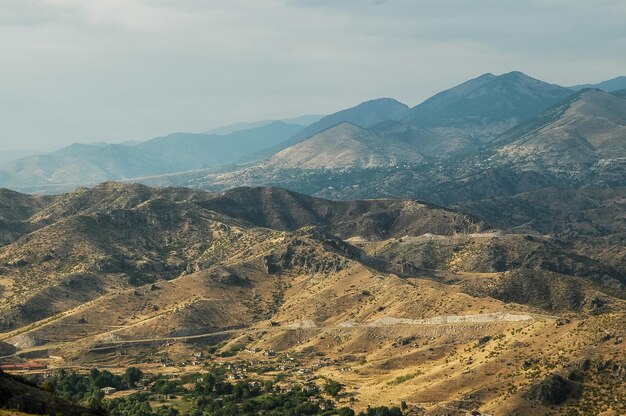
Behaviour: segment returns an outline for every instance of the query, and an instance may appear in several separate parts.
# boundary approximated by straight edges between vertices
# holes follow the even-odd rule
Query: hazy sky
[[[388,95],[413,106],[436,92],[486,72],[501,73],[516,69],[543,80],[567,85],[605,80],[626,73],[626,0],[583,0],[215,0],[0,0],[0,149],[32,147],[52,148],[73,142],[114,141],[149,138],[175,131],[201,131],[231,122],[296,116],[313,113],[329,113],[370,99]]]

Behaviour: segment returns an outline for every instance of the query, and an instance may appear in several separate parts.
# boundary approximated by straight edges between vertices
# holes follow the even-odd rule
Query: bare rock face
[[[229,268],[218,267],[211,271],[210,276],[213,280],[222,284],[229,286],[246,286],[250,284],[249,280],[244,276]]]
[[[333,273],[344,269],[349,266],[350,262],[362,260],[364,256],[362,250],[338,238],[315,227],[305,227],[293,233],[285,243],[263,259],[265,269],[268,274],[273,274],[287,270],[294,269],[306,273]]]
[[[21,334],[7,340],[7,343],[11,345],[16,348],[22,349],[27,348],[31,348],[36,346],[41,345],[42,341],[35,337],[25,334]]]

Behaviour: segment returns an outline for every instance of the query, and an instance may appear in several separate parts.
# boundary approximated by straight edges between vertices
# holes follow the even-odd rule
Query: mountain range
[[[544,100],[541,105],[529,98],[538,96],[536,91],[525,98],[510,101],[505,107],[518,103],[534,103],[536,114],[527,118],[521,117],[512,128],[497,133],[500,121],[510,119],[508,115],[499,120],[494,116],[481,122],[486,131],[478,129],[474,116],[461,117],[461,104],[457,105],[458,127],[412,127],[402,119],[384,122],[369,128],[348,128],[340,124],[280,152],[268,160],[253,166],[233,171],[198,175],[181,183],[216,190],[237,186],[272,184],[323,197],[344,198],[399,196],[424,200],[439,204],[448,205],[463,201],[513,195],[547,188],[626,187],[625,162],[626,100],[621,96],[591,89],[568,94],[559,102],[555,96],[563,93],[562,89],[546,84]],[[442,97],[455,97],[472,88],[482,91],[483,85],[494,83],[527,92],[522,86],[528,83],[536,88],[540,83],[516,73],[499,81],[490,76],[444,93]],[[470,92],[471,99],[458,99],[476,115],[480,111]],[[368,160],[367,168],[356,156],[357,152]],[[359,145],[377,156],[373,159],[366,150],[356,151]],[[421,105],[411,110],[409,114],[416,113]],[[449,117],[435,111],[444,119]],[[457,129],[466,133],[453,133]]]
[[[134,144],[74,144],[54,152],[41,154],[8,162],[3,165],[0,171],[3,186],[31,191],[43,190],[51,193],[61,189],[71,189],[77,186],[95,184],[107,180],[127,180],[173,173],[235,162],[239,159],[284,140],[302,129],[302,126],[277,121],[260,127],[237,131],[226,135],[208,134],[175,133],[168,136]]]
[[[38,154],[39,152],[35,150],[31,149],[14,149],[10,150],[0,151],[0,164],[1,164],[24,158]]]
[[[296,119],[233,125],[204,134],[176,133],[144,142],[121,145],[74,145],[58,151],[7,162],[0,166],[0,186],[26,191],[54,193],[84,184],[93,184],[106,180],[126,180],[154,184],[196,186],[212,189],[241,185],[277,184],[308,192],[312,181],[320,188],[312,192],[328,192],[322,189],[332,187],[335,194],[323,193],[318,195],[338,197],[359,197],[358,193],[344,195],[335,186],[313,179],[325,169],[369,170],[368,174],[377,176],[372,170],[405,166],[436,183],[456,181],[455,177],[475,177],[475,167],[489,165],[503,176],[533,176],[538,184],[527,187],[569,185],[576,174],[565,174],[567,184],[552,175],[559,167],[545,159],[550,152],[542,152],[542,163],[550,172],[543,172],[537,161],[522,163],[524,152],[536,152],[538,147],[518,146],[512,143],[515,134],[521,134],[521,128],[531,129],[527,134],[535,134],[530,127],[559,112],[550,108],[566,105],[578,95],[570,89],[543,82],[518,72],[500,75],[486,74],[442,92],[411,108],[391,98],[372,100],[327,116],[306,116]],[[570,166],[582,157],[586,168],[594,170],[597,182],[621,183],[619,156],[609,161],[597,152],[609,151],[607,147],[583,149],[585,143],[568,140],[565,146],[573,145],[580,154],[567,162]],[[604,126],[605,134],[619,135],[619,119]],[[611,91],[620,86],[620,77],[597,86]],[[615,104],[608,99],[596,104],[597,109]],[[301,172],[281,178],[281,172],[294,169]],[[432,198],[432,202],[447,203],[445,198]],[[359,185],[347,178],[345,185]],[[552,128],[551,124],[542,130],[544,135]],[[515,157],[502,157],[510,150]],[[401,195],[412,196],[406,189]],[[591,160],[599,161],[593,166],[589,165]],[[299,182],[293,175],[304,177]],[[534,143],[543,143],[538,136]],[[487,161],[486,154],[495,157]],[[618,90],[612,96],[620,97]],[[607,132],[615,126],[616,132]],[[424,198],[419,192],[413,195]]]

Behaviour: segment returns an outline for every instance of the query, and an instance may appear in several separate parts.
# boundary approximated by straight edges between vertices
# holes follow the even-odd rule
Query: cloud
[[[395,0],[382,3],[372,0],[205,0],[5,0],[0,3],[0,106],[5,119],[0,126],[0,146],[61,144],[76,141],[146,138],[178,130],[199,131],[228,122],[331,112],[373,97],[392,96],[412,105],[443,89],[485,72],[503,72],[518,69],[551,82],[574,84],[620,75],[626,67],[626,57],[619,53],[625,41],[626,10],[622,1],[588,2],[556,0],[528,0],[511,3],[492,0],[463,1]]]
[[[61,7],[53,7],[45,3],[41,0],[4,0],[0,6],[0,26],[32,26],[67,23],[81,18],[80,14],[75,10],[71,8]]]

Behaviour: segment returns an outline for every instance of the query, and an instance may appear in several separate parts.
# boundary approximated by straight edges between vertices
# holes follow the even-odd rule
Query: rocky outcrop
[[[532,385],[527,394],[528,399],[536,403],[546,405],[558,405],[564,403],[570,396],[572,392],[572,389],[568,382],[562,377],[556,374],[552,374],[543,380],[537,383]]]

